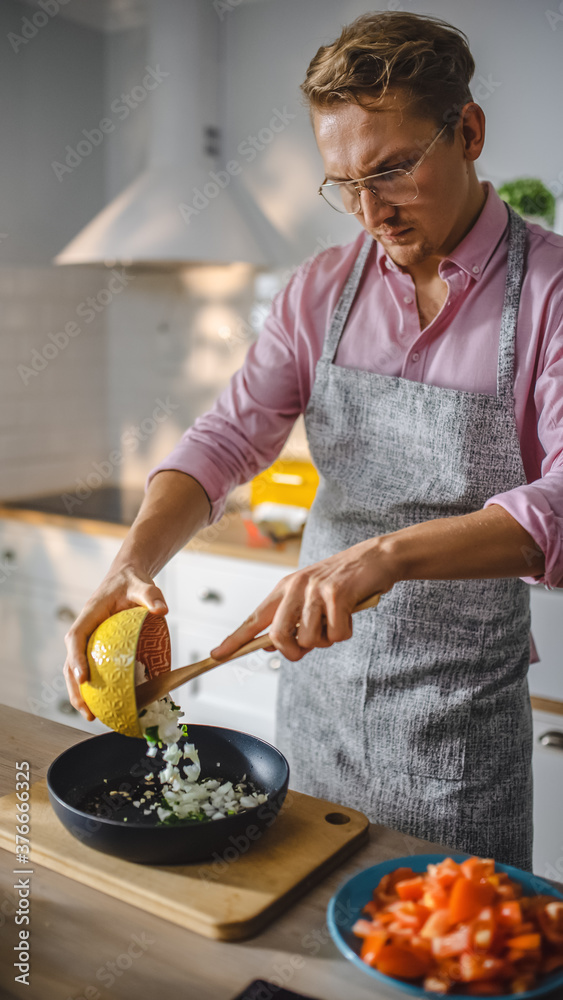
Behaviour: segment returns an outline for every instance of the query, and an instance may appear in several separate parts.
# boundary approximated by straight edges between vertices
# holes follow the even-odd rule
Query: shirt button
[[[404,299],[404,303],[409,304],[410,304],[413,302],[413,298],[410,296],[405,296]]]
[[[420,354],[417,352],[416,352],[412,354],[412,361],[417,363],[420,358]]]
[[[478,265],[474,265],[472,268],[472,272],[477,275],[480,271],[480,267]]]

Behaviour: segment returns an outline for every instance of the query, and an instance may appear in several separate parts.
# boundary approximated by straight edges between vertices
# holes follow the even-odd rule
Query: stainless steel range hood
[[[87,225],[55,258],[55,264],[87,264],[120,261],[135,265],[172,266],[195,262],[223,263],[241,261],[261,266],[274,266],[286,260],[284,237],[273,227],[236,174],[228,171],[218,148],[219,124],[219,43],[220,21],[210,0],[148,0],[148,70],[152,70],[155,83],[150,96],[151,129],[147,169]]]

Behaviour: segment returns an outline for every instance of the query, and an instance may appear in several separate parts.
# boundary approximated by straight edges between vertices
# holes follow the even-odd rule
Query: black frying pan
[[[202,861],[233,849],[245,852],[274,821],[287,793],[289,774],[288,762],[276,748],[253,736],[228,729],[190,724],[188,740],[198,748],[202,778],[219,778],[237,783],[246,775],[254,790],[267,794],[268,798],[264,804],[240,814],[206,822],[181,821],[171,826],[158,825],[157,813],[147,816],[131,803],[149,788],[162,788],[155,773],[165,765],[160,757],[147,758],[145,741],[111,733],[89,739],[66,750],[51,764],[47,776],[49,798],[58,818],[71,833],[89,847],[135,862],[168,865]],[[152,771],[155,775],[155,783],[147,784],[146,777]]]

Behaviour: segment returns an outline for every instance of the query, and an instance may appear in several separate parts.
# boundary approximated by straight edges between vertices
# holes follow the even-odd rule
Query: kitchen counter
[[[387,859],[442,849],[438,846],[371,824],[369,842],[256,937],[243,942],[220,942],[206,939],[39,866],[32,864],[30,941],[32,960],[31,989],[25,990],[4,973],[2,1000],[25,997],[35,1000],[103,1000],[110,995],[121,1000],[137,1000],[156,996],[161,1000],[230,1000],[255,978],[274,981],[319,1000],[369,1000],[398,997],[397,991],[384,988],[352,967],[338,952],[328,934],[325,921],[327,902],[340,884],[355,872]],[[0,705],[0,730],[3,735],[3,752],[0,761],[0,796],[15,791],[15,761],[30,763],[32,783],[45,777],[50,762],[67,747],[88,738],[88,734]],[[0,849],[0,968],[11,970],[17,929],[14,923],[14,856]],[[129,964],[128,947],[137,955]],[[118,977],[107,971],[111,962]],[[30,837],[33,844],[33,814]]]
[[[83,501],[70,494],[53,494],[0,502],[0,517],[18,520],[36,526],[52,526],[81,533],[124,538],[140,507],[144,494],[142,490],[108,487],[93,490]],[[271,563],[294,568],[298,563],[300,543],[297,539],[275,545],[266,539],[260,539],[257,531],[250,536],[243,517],[238,509],[227,510],[220,521],[203,529],[186,546],[186,550]]]

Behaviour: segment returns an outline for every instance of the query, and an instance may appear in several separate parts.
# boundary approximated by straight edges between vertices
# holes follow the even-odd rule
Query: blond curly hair
[[[439,125],[449,125],[448,133],[452,134],[462,107],[473,99],[468,86],[476,67],[464,32],[439,18],[407,12],[389,11],[364,14],[345,27],[332,44],[322,46],[310,62],[301,90],[311,111],[326,108],[342,102],[369,105],[370,101],[384,96],[388,88],[399,86],[406,91],[414,113],[431,118]]]

